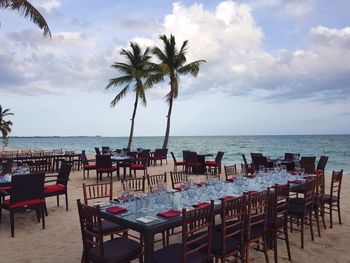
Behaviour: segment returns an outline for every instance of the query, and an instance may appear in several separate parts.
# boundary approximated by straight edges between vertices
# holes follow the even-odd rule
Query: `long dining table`
[[[102,217],[110,221],[127,227],[139,233],[143,237],[145,249],[144,262],[149,263],[153,262],[154,250],[154,237],[157,233],[161,233],[181,225],[182,219],[181,215],[169,218],[164,218],[158,214],[162,212],[174,210],[181,211],[184,207],[191,210],[195,204],[209,202],[212,198],[214,201],[214,210],[215,214],[219,214],[221,207],[221,203],[220,199],[226,196],[241,196],[243,193],[251,191],[262,191],[276,184],[282,184],[299,181],[298,184],[291,183],[291,188],[298,187],[300,182],[305,181],[302,175],[293,175],[285,171],[277,173],[267,173],[251,178],[240,176],[233,182],[226,182],[215,180],[211,180],[204,183],[193,183],[184,191],[178,191],[166,189],[162,189],[157,193],[151,193],[138,196],[128,202],[111,201],[107,202],[100,206]],[[116,214],[107,210],[115,206],[125,208],[124,213],[120,213]]]

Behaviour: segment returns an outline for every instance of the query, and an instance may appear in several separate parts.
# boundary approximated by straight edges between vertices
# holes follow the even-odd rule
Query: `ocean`
[[[171,159],[170,152],[171,150],[178,158],[182,158],[182,150],[191,150],[203,153],[210,153],[215,155],[217,151],[224,151],[223,163],[228,164],[236,163],[238,164],[242,162],[241,154],[245,154],[250,159],[250,152],[261,152],[268,156],[275,157],[281,156],[286,152],[294,152],[299,153],[303,156],[318,156],[325,155],[330,157],[327,165],[326,170],[336,170],[343,169],[350,172],[350,135],[272,135],[270,136],[171,136],[169,142],[169,154],[168,158]],[[78,152],[82,150],[93,153],[94,147],[109,146],[112,148],[123,148],[127,146],[128,137],[81,137],[11,137],[9,141],[9,147],[13,147],[37,149],[57,149],[74,150]],[[163,141],[163,137],[135,137],[133,141],[133,149],[140,148],[148,148],[152,150],[156,148],[161,148]]]

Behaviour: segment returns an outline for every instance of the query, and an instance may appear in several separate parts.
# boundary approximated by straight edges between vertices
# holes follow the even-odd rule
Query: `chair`
[[[174,165],[174,172],[177,172],[177,166],[182,166],[182,170],[184,170],[185,164],[185,162],[183,161],[177,161],[173,152],[171,152],[171,155],[173,159]]]
[[[185,156],[186,159],[184,159],[185,161],[185,170],[188,174],[190,172],[198,174],[199,169],[202,165],[202,163],[198,161],[198,157],[196,152],[190,152],[192,151],[188,152],[187,152]]]
[[[305,173],[313,173],[315,169],[315,164],[316,158],[315,156],[311,157],[307,157],[303,156],[300,160],[300,167],[305,169]]]
[[[148,188],[150,192],[153,192],[155,189],[159,184],[163,184],[165,188],[167,185],[167,174],[166,172],[163,174],[151,175],[147,175]]]
[[[134,175],[136,178],[136,171],[140,170],[144,172],[144,177],[148,176],[147,175],[147,167],[149,163],[150,153],[149,151],[145,150],[143,150],[140,157],[138,157],[138,159],[140,163],[138,164],[130,164],[129,168],[130,174],[131,177],[132,175],[132,171],[134,171]]]
[[[102,154],[109,154],[110,152],[110,147],[108,146],[102,146]]]
[[[160,162],[162,166],[162,161],[165,160],[166,160],[166,164],[167,162],[167,155],[168,149],[155,149],[155,151],[152,157],[150,157],[150,160],[153,161],[153,164],[156,165],[158,160],[159,162],[160,160]]]
[[[82,183],[83,189],[84,203],[85,205],[89,205],[89,201],[94,200],[101,200],[106,199],[110,201],[113,197],[113,186],[112,181],[111,181],[107,183],[89,184]],[[101,223],[101,230],[103,234],[103,236],[110,235],[113,239],[113,235],[123,233],[123,237],[127,237],[128,233],[128,229],[125,227],[114,223],[107,220],[102,220]]]
[[[316,169],[318,171],[324,173],[326,165],[328,161],[329,157],[327,156],[321,156],[318,162]]]
[[[243,169],[244,167],[244,171],[246,175],[250,174],[253,175],[255,171],[254,172],[254,167],[250,164],[248,164],[246,158],[244,154],[241,155],[244,163],[242,166]]]
[[[183,184],[184,182],[188,182],[188,175],[183,171],[179,172],[170,172],[172,187],[174,189],[179,190],[182,183]]]
[[[218,173],[221,174],[221,163],[224,153],[225,152],[219,151],[218,151],[214,161],[206,161],[205,164],[206,167],[213,167],[218,170]]]
[[[131,190],[134,192],[139,192],[144,193],[145,191],[145,177],[143,177],[141,178],[122,179],[121,181],[122,189],[124,191]]]
[[[285,240],[287,251],[288,256],[288,260],[291,261],[291,256],[289,240],[288,233],[288,211],[289,195],[290,185],[289,183],[285,185],[280,185],[276,184],[270,200],[272,205],[271,206],[267,222],[267,227],[269,231],[272,235],[274,255],[274,259],[275,263],[279,262],[278,261],[278,255],[277,240],[281,239]],[[281,237],[283,233],[284,237]]]
[[[294,155],[296,154],[292,153],[285,153],[284,156],[284,160],[294,160]]]
[[[112,166],[111,156],[109,155],[96,155],[96,168],[97,182],[102,180],[102,176],[105,172],[109,176],[112,181],[112,176],[114,171],[116,171],[116,167],[114,166]]]
[[[330,215],[330,228],[333,228],[333,211],[336,211],[338,214],[338,218],[339,224],[342,224],[340,208],[340,197],[342,180],[343,174],[343,170],[339,170],[341,171],[334,171],[332,172],[332,176],[330,190],[330,194],[324,194],[321,203],[323,207],[327,212],[324,212]]]
[[[89,171],[92,170],[96,170],[96,164],[90,164],[88,159],[87,158],[84,149],[81,154],[81,161],[83,165],[83,178],[85,181],[85,171],[87,171],[87,177],[89,177]]]
[[[220,258],[221,262],[225,262],[226,258],[233,256],[238,257],[239,255],[243,262],[244,252],[244,206],[245,204],[243,196],[236,198],[223,198],[221,201],[221,224],[215,227],[215,230],[213,231],[211,244],[212,246],[211,250],[212,254],[216,259]]]
[[[258,171],[260,166],[265,166],[263,167],[268,168],[270,167],[271,169],[271,164],[269,164],[266,157],[264,156],[252,156],[252,164],[254,168],[254,170]]]
[[[94,207],[87,206],[81,203],[80,198],[77,201],[81,230],[83,246],[82,262],[128,262],[138,258],[141,263],[143,254],[142,247],[139,242],[126,238],[128,237],[118,237],[104,242],[103,239],[102,223],[100,211],[100,206]]]
[[[211,261],[211,241],[213,218],[213,212],[214,202],[212,201],[209,205],[193,209],[188,211],[184,208],[182,211],[182,244],[176,243],[155,251],[153,263],[162,263],[167,262],[176,263],[174,262],[183,263],[188,262],[205,263]]]
[[[291,233],[294,229],[293,227],[293,223],[297,223],[297,225],[301,227],[300,232],[301,230],[301,248],[304,248],[304,227],[306,223],[306,220],[309,220],[309,224],[312,241],[314,240],[313,226],[312,221],[312,217],[314,198],[316,179],[310,179],[306,180],[303,193],[305,197],[301,198],[289,198],[288,213]]]
[[[45,173],[31,173],[33,174],[21,175],[12,175],[10,199],[5,199],[3,203],[0,203],[0,222],[1,220],[2,209],[7,209],[10,213],[11,233],[11,237],[14,237],[14,214],[18,212],[22,212],[27,209],[31,209],[36,211],[37,219],[39,223],[41,218],[42,224],[42,228],[45,229],[45,223],[44,206],[45,202],[44,197],[44,187]]]
[[[100,149],[97,147],[94,148],[95,150],[96,155],[101,155]]]
[[[257,249],[258,251],[261,244],[263,246],[263,250],[265,257],[265,261],[269,262],[267,251],[267,240],[266,242],[267,224],[268,206],[269,200],[269,190],[264,191],[255,193],[249,192],[245,194],[246,202],[246,209],[245,213],[246,221],[246,230],[244,243],[245,247],[245,261],[249,263],[249,253],[251,245],[258,245]]]
[[[234,165],[232,165],[224,166],[225,176],[226,181],[231,182],[233,182],[235,179],[236,174],[237,176],[237,168],[235,163]]]
[[[57,198],[57,206],[59,206],[59,196],[61,195],[65,195],[66,207],[66,211],[68,211],[68,191],[67,186],[72,166],[72,164],[67,162],[62,162],[58,175],[47,175],[45,179],[47,178],[49,179],[55,177],[57,178],[54,180],[45,180],[45,184],[48,183],[55,182],[55,184],[51,184],[47,185],[44,186],[44,193],[45,199],[48,197],[56,196]],[[46,203],[45,204],[45,212],[47,216],[47,214]]]

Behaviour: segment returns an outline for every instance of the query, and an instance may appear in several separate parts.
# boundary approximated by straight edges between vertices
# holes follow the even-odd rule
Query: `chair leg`
[[[310,230],[312,241],[314,241],[314,235],[313,228],[312,219],[312,215],[310,212],[309,217]]]
[[[318,236],[321,237],[320,224],[319,219],[319,215],[320,213],[319,208],[316,208],[315,211],[316,227],[317,225]]]
[[[304,246],[304,223],[305,219],[303,218],[302,217],[301,224],[301,247],[303,250]]]
[[[83,168],[83,180],[85,180],[85,170]]]
[[[14,213],[11,209],[10,213],[10,217],[11,231],[11,237],[14,237]]]
[[[325,216],[324,205],[322,205],[321,208],[321,216],[324,229],[327,229],[325,220]]]
[[[68,192],[65,193],[66,207],[66,211],[68,211]]]
[[[287,226],[287,222],[286,221],[284,228],[285,241],[287,250],[288,258],[289,261],[291,261],[291,255],[290,248],[289,239]]]
[[[47,205],[46,206],[46,202],[45,200],[44,207],[45,215],[48,216]]]
[[[266,240],[267,242],[266,238],[262,238],[264,239],[263,242],[263,250],[265,258],[266,263],[269,263],[269,260],[267,252],[267,247],[266,243],[267,245]],[[276,240],[277,242],[277,237]]]
[[[338,216],[339,224],[342,224],[341,216],[340,207],[340,202],[338,202],[337,205],[338,212]]]
[[[41,212],[40,210],[41,214],[41,216],[42,218],[41,217],[42,223],[42,229],[45,229],[45,214],[44,216],[45,205],[42,205],[41,208]]]
[[[333,204],[329,204],[330,218],[330,228],[333,228],[333,215],[332,210],[333,212],[332,205]]]
[[[56,196],[57,202],[57,207],[59,207],[59,195]]]
[[[274,262],[277,263],[278,261],[278,255],[277,240],[277,230],[275,227],[273,235],[274,243]]]

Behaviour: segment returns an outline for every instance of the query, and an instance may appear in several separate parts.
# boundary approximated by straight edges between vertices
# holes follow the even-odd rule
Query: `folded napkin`
[[[297,171],[293,170],[288,172],[292,175],[297,175]]]
[[[246,175],[246,177],[251,178],[255,178],[257,176],[253,175]]]
[[[0,176],[5,176],[7,174],[3,173],[0,173]]]
[[[324,172],[321,170],[314,170],[314,172],[312,173],[319,175],[317,174],[322,174]]]
[[[296,184],[300,184],[304,182],[300,180],[293,180],[288,182],[291,182],[289,183]]]
[[[226,182],[234,182],[235,180],[235,178],[229,178],[231,179],[227,179]]]
[[[203,203],[199,203],[192,206],[195,208],[204,207],[204,206],[208,206],[210,204],[207,202],[201,202]]]
[[[171,210],[164,212],[156,214],[159,216],[165,218],[170,218],[178,216],[182,213],[181,212],[177,210]]]
[[[313,176],[304,176],[306,177],[302,177],[307,180],[310,179],[315,179],[317,177]]]
[[[177,191],[181,191],[189,189],[189,187],[176,187],[173,189],[179,190]]]
[[[195,184],[200,187],[207,185],[207,183],[205,182],[202,182]]]
[[[117,206],[113,206],[106,209],[106,211],[107,211],[114,214],[118,214],[123,213],[128,211],[127,209],[122,207]]]

